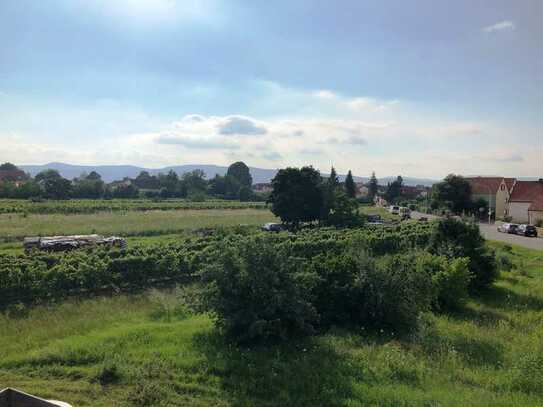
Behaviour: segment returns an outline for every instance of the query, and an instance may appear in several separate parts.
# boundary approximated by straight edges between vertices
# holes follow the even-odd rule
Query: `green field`
[[[0,317],[0,386],[13,386],[46,397],[66,400],[76,406],[318,406],[439,406],[534,406],[543,404],[543,253],[515,247],[511,255],[517,267],[513,272],[505,272],[492,290],[476,300],[470,300],[463,311],[452,315],[426,316],[417,334],[399,338],[388,332],[343,331],[333,330],[308,340],[264,348],[239,348],[224,342],[215,332],[209,316],[187,314],[177,292],[135,295],[66,302],[56,306],[40,307]]]
[[[29,215],[13,214],[0,214],[0,240],[8,241],[19,240],[26,236],[40,235],[81,234],[95,233],[102,234],[117,234],[125,236],[132,236],[157,235],[175,233],[188,229],[196,229],[223,226],[233,226],[242,224],[257,225],[276,220],[275,216],[268,210],[258,209],[206,209],[188,210],[150,211],[104,212],[93,214],[77,214],[73,215],[57,214],[33,214]]]
[[[33,202],[29,200],[0,199],[0,213],[45,214],[50,214],[55,213],[62,214],[95,213],[105,211],[121,212],[126,211],[168,210],[191,209],[245,209],[249,208],[258,209],[265,209],[266,206],[264,202],[245,202],[226,200],[211,199],[199,202],[196,202],[185,199],[164,199],[160,200],[144,199],[115,199],[109,200],[101,199],[97,200],[89,199],[51,200],[45,200],[41,202]]]
[[[391,214],[387,209],[382,207],[368,206],[362,206],[362,204],[359,208],[360,212],[366,215],[380,215],[383,220],[388,221],[398,220],[399,216]]]

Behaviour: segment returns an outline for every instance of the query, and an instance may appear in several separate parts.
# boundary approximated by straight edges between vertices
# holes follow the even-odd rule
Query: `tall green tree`
[[[437,206],[445,206],[455,213],[460,213],[465,210],[469,210],[472,206],[471,201],[471,188],[469,182],[460,175],[449,174],[443,181],[434,185],[432,192],[432,197]]]
[[[60,175],[58,171],[52,169],[48,169],[41,172],[36,175],[35,180],[40,186],[42,190],[45,197],[51,199],[65,199],[69,198],[72,189],[72,185],[70,181],[64,178]]]
[[[390,203],[394,203],[401,195],[401,189],[403,185],[403,178],[400,176],[398,176],[395,181],[389,184],[385,193],[385,199]]]
[[[355,199],[348,196],[346,192],[341,189],[337,189],[334,193],[333,205],[329,208],[329,212],[326,219],[325,224],[342,227],[357,226],[363,222],[358,212],[358,203]]]
[[[0,171],[15,171],[19,170],[19,168],[13,164],[9,162],[7,162],[0,165]]]
[[[356,196],[356,187],[352,174],[351,170],[349,170],[345,180],[345,191],[348,197],[351,198],[355,198]]]
[[[189,172],[184,173],[181,180],[182,184],[182,187],[184,191],[184,195],[201,194],[205,194],[207,190],[207,182],[205,178],[205,173],[200,169],[196,169]]]
[[[336,192],[340,185],[338,176],[336,170],[332,165],[331,169],[330,174],[326,181],[322,187],[322,202],[319,219],[324,222],[326,222],[329,214],[334,206],[334,200],[336,196]]]
[[[158,179],[160,188],[160,192],[161,196],[166,198],[170,197],[181,196],[181,188],[179,178],[176,172],[171,170],[166,174],[159,174]]]
[[[291,167],[279,170],[271,183],[273,188],[268,201],[272,205],[271,210],[276,216],[280,217],[283,222],[293,225],[297,225],[301,222],[313,221],[320,218],[323,202],[322,178],[319,172],[310,166],[309,167],[295,168]]]
[[[332,165],[330,175],[327,181],[327,183],[329,187],[332,191],[339,186],[339,180],[338,176],[334,167]]]
[[[239,161],[232,164],[228,168],[226,176],[230,176],[237,180],[241,186],[245,186],[251,189],[252,183],[252,177],[250,173],[249,167],[243,162]]]
[[[93,171],[89,174],[83,173],[80,177],[73,180],[72,193],[72,197],[77,198],[99,199],[103,196],[105,189],[105,185],[100,176],[97,172]]]
[[[134,183],[138,188],[145,189],[158,189],[161,187],[161,183],[158,177],[150,175],[148,171],[141,171],[137,177],[135,178]]]
[[[369,198],[373,200],[377,194],[378,190],[378,181],[376,177],[375,172],[372,172],[372,175],[369,181],[368,188],[368,194]]]

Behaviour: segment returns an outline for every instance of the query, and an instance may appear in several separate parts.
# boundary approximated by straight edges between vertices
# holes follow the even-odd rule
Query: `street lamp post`
[[[492,214],[491,207],[491,201],[492,193],[490,187],[487,185],[483,185],[488,191],[488,223],[490,226],[491,222],[491,212]]]

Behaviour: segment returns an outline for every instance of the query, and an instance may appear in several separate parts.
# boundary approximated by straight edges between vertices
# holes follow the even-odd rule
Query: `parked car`
[[[426,217],[421,217],[417,220],[420,222],[427,222],[428,220],[428,218]]]
[[[389,207],[389,211],[391,214],[398,215],[400,214],[400,207],[398,206],[394,206],[394,205]]]
[[[411,210],[407,207],[400,207],[399,210],[399,215],[400,215],[402,220],[406,220],[411,219]]]
[[[371,215],[367,215],[367,224],[370,225],[380,225],[384,223],[380,215],[378,214],[369,214]]]
[[[516,230],[516,234],[528,237],[537,237],[538,235],[537,229],[536,227],[531,225],[521,224]]]
[[[511,234],[516,234],[517,229],[519,226],[518,224],[506,223],[505,223],[497,227],[498,232],[506,233]]]
[[[283,230],[283,225],[279,223],[265,223],[261,228],[261,230],[271,232],[279,232]]]

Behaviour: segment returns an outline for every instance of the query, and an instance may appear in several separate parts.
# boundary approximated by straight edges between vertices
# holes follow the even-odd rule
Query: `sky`
[[[539,0],[414,0],[408,1],[310,0],[0,0],[0,162],[9,161],[19,164],[41,164],[56,161],[78,164],[131,164],[153,168],[185,164],[210,164],[225,165],[241,159],[251,166],[267,168],[312,165],[326,173],[333,164],[341,174],[350,169],[355,175],[404,176],[441,178],[450,173],[470,175],[543,176],[543,2]]]

